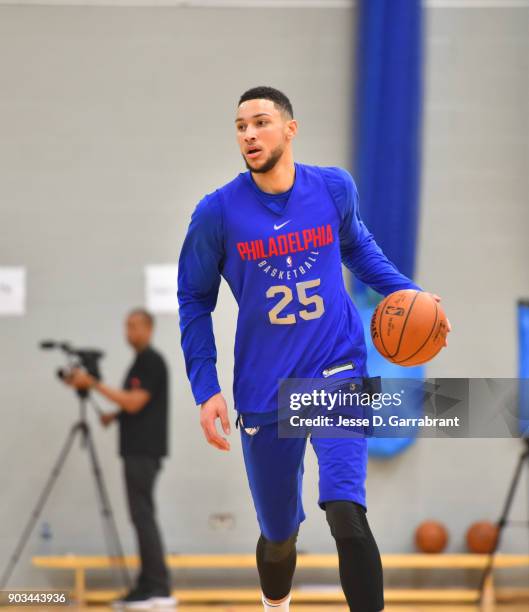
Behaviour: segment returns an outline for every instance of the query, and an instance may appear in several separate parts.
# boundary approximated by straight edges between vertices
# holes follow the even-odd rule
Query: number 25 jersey
[[[344,363],[352,376],[366,376],[366,349],[362,323],[343,281],[342,262],[361,280],[383,295],[402,289],[418,288],[386,258],[361,220],[358,208],[358,194],[352,178],[345,170],[296,164],[294,183],[286,202],[281,206],[258,188],[249,172],[243,173],[224,186],[203,198],[195,210],[180,254],[178,291],[181,337],[186,366],[196,403],[200,404],[220,390],[216,369],[216,352],[211,315],[216,305],[221,276],[226,280],[238,304],[233,392],[236,410],[243,414],[272,414],[277,408],[278,381],[284,378],[319,378],[338,370]]]

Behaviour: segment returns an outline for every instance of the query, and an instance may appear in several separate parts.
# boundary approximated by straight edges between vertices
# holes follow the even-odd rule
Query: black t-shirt
[[[137,413],[128,413],[123,411],[119,414],[120,434],[120,456],[139,455],[147,455],[157,457],[167,456],[168,400],[168,375],[165,361],[161,354],[149,346],[138,354],[126,376],[123,386],[125,390],[144,389],[150,393],[150,399],[144,407]]]

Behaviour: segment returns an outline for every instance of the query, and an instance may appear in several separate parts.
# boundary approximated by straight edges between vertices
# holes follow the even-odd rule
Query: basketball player
[[[221,450],[230,450],[230,443],[216,431],[217,418],[225,434],[231,433],[227,407],[216,374],[216,351],[211,314],[216,304],[221,276],[227,281],[239,305],[235,350],[234,395],[247,474],[261,532],[255,551],[265,610],[288,611],[296,557],[296,541],[300,523],[304,520],[301,493],[305,439],[278,438],[276,395],[280,378],[321,378],[323,370],[366,378],[366,347],[361,320],[343,284],[342,262],[362,281],[384,295],[403,289],[420,289],[388,261],[359,217],[357,189],[350,175],[340,168],[310,166],[293,162],[292,144],[298,128],[290,101],[281,91],[268,87],[257,87],[242,94],[234,121],[239,147],[248,171],[202,199],[193,213],[179,261],[180,328],[187,372],[200,413],[200,420],[207,442]],[[382,567],[379,552],[367,521],[365,488],[367,457],[366,438],[311,438],[319,463],[319,504],[324,511],[338,550],[340,579],[350,610],[357,612],[378,612],[384,608]]]

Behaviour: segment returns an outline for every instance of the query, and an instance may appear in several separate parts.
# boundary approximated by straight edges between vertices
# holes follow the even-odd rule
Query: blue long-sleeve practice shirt
[[[384,296],[401,289],[420,288],[400,273],[382,252],[360,218],[356,186],[350,174],[343,169],[295,164],[295,184],[285,196],[271,196],[260,191],[249,172],[242,173],[232,181],[201,200],[194,211],[180,255],[178,286],[181,339],[188,374],[196,403],[200,404],[220,390],[216,368],[216,352],[211,313],[215,309],[221,277],[226,280],[239,306],[235,346],[234,395],[236,410],[245,415],[266,414],[276,410],[278,380],[284,378],[319,378],[332,367],[345,363],[353,363],[351,375],[366,376],[366,347],[361,319],[344,285],[341,262],[362,281]]]

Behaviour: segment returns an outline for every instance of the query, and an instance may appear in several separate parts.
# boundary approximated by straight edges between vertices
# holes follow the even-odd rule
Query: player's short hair
[[[145,308],[140,307],[132,309],[128,314],[128,317],[136,315],[141,316],[144,320],[150,327],[154,327],[155,320],[153,315],[148,311]]]
[[[293,108],[291,103],[287,96],[282,92],[274,88],[267,86],[259,86],[250,89],[243,93],[239,100],[238,106],[239,105],[248,100],[261,99],[271,100],[278,109],[289,116],[290,120],[294,117]]]

